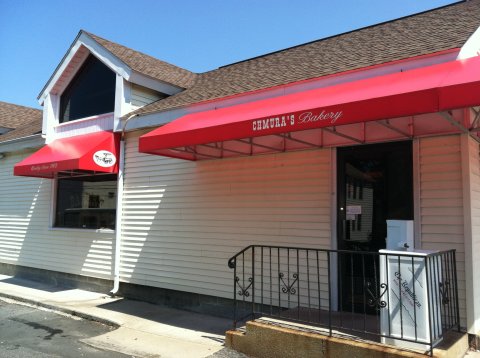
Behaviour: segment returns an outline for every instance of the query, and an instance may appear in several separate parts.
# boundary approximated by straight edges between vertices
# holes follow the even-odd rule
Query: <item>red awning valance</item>
[[[195,146],[201,145],[223,149],[222,142],[262,137],[335,126],[431,113],[472,106],[480,105],[480,56],[464,60],[460,60],[382,76],[277,97],[208,111],[189,114],[140,137],[139,144],[140,152],[193,160],[199,159]]]
[[[119,134],[103,131],[94,133],[66,138],[58,139],[40,149],[14,166],[14,175],[21,176],[48,178],[53,178],[56,173],[63,173],[67,175],[89,174],[100,173],[118,173]]]

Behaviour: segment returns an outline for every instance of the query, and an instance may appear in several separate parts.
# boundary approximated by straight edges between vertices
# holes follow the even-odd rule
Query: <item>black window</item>
[[[116,76],[114,72],[93,56],[90,55],[61,96],[60,105],[60,122],[66,122],[96,115],[112,112],[114,111],[115,89]]]
[[[100,175],[80,178],[58,179],[57,188],[56,214],[55,225],[57,227],[75,228],[98,229],[104,228],[111,229],[115,229],[117,188],[117,180],[116,175]]]

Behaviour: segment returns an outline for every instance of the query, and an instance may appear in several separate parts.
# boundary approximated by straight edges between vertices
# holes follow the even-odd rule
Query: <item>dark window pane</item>
[[[89,195],[89,203],[88,207],[91,208],[100,208],[100,196],[98,195]]]
[[[96,176],[96,180],[62,179],[58,179],[57,192],[56,215],[55,227],[79,228],[98,229],[102,228],[115,229],[116,210],[117,182],[111,175],[107,175],[102,182],[101,176]]]
[[[116,74],[93,56],[90,56],[85,62],[79,71],[61,96],[60,113],[60,122],[66,122],[95,115],[114,112],[115,88]]]

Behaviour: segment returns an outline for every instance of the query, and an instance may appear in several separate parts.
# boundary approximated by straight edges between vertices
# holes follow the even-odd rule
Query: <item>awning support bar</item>
[[[329,133],[351,140],[360,144],[362,144],[365,142],[357,138],[355,138],[346,134],[341,133],[336,130],[336,127],[333,127],[333,129],[327,128],[322,128]]]
[[[393,126],[388,119],[387,120],[379,121],[377,122],[381,125],[391,130],[408,138],[412,138],[412,135],[401,130]]]
[[[480,118],[480,110],[478,111],[473,108],[471,108],[474,113],[475,113],[475,117],[470,128],[470,130],[479,130],[479,127],[477,127],[477,124]]]
[[[268,146],[262,144],[254,143],[252,138],[250,142],[243,139],[236,139],[236,141],[246,144],[248,144],[252,146],[257,146],[262,148],[267,149],[274,151],[279,151],[278,148],[276,148]]]
[[[473,134],[473,131],[471,131],[458,122],[452,117],[450,113],[444,112],[440,112],[438,113],[454,126],[460,130],[464,133],[469,134],[469,136],[475,140],[480,143],[480,138],[476,135]]]
[[[200,156],[207,157],[205,158],[219,159],[222,157],[220,156],[216,156],[208,154],[205,154],[198,151],[196,147],[198,146],[196,146],[191,148],[192,152],[195,156],[195,157]],[[188,148],[187,146],[186,148]]]
[[[204,154],[198,153],[198,152],[192,149],[191,150],[187,150],[178,148],[172,148],[171,150],[180,152],[189,154],[193,154],[196,156],[202,156],[210,158],[218,159],[222,158],[220,157]]]
[[[438,112],[439,114],[451,124],[458,129],[465,133],[469,133],[469,130],[462,125],[462,124],[455,120],[451,114],[447,112]]]
[[[302,144],[318,148],[322,146],[317,144],[305,141],[295,138],[292,137],[290,133],[282,134],[276,134],[276,136]]]
[[[222,143],[222,145],[223,146],[219,147],[215,145],[203,144],[201,144],[197,146],[203,146],[208,148],[215,149],[232,153],[241,155],[245,155],[246,156],[250,154],[248,153],[239,151],[226,148],[225,147]]]

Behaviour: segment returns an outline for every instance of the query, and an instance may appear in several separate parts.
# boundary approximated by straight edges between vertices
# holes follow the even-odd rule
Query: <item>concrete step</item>
[[[250,356],[260,358],[281,358],[322,357],[375,358],[426,357],[420,352],[403,350],[396,347],[385,345],[375,342],[362,340],[352,336],[336,334],[328,337],[328,331],[323,331],[316,329],[306,329],[304,325],[286,324],[273,320],[262,319],[247,322],[244,329],[227,331],[225,345],[230,348]],[[468,348],[467,334],[453,333],[447,336],[439,347],[434,349],[434,357],[462,358]]]

